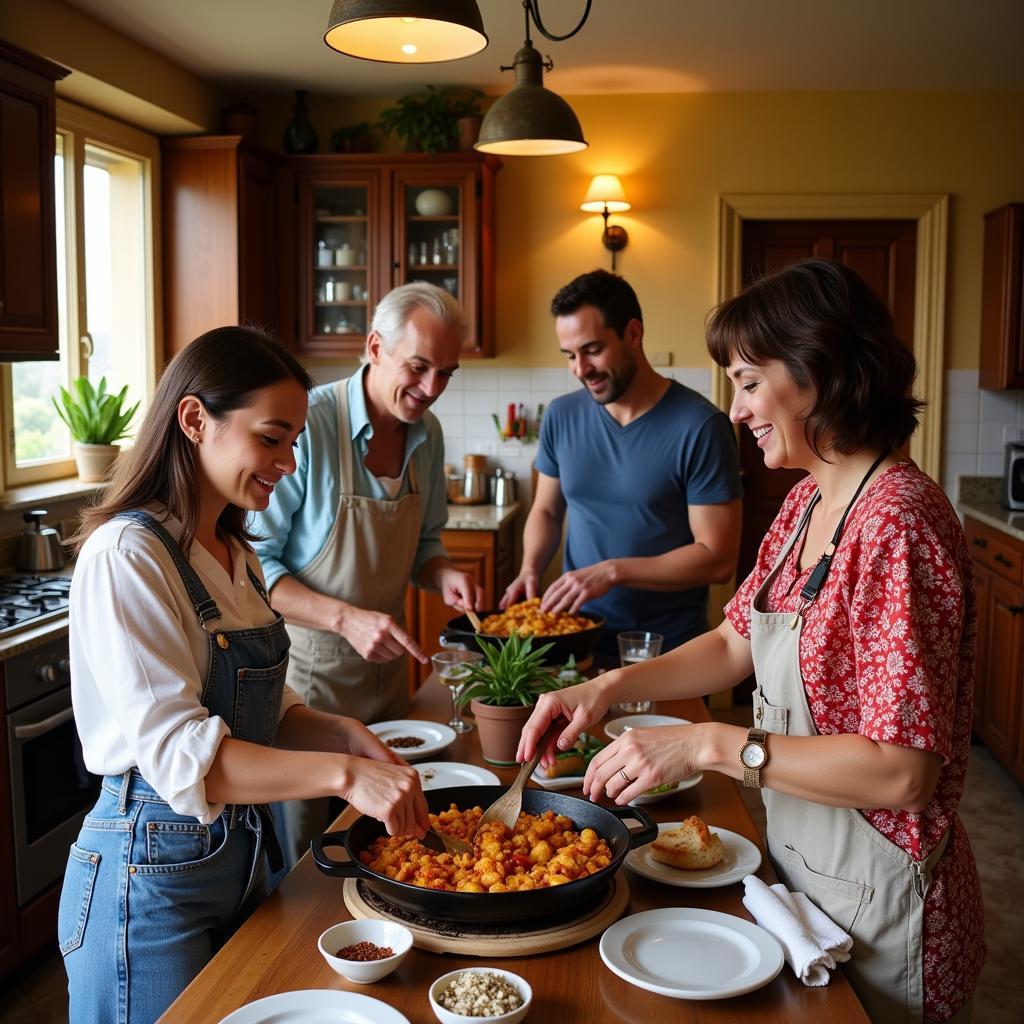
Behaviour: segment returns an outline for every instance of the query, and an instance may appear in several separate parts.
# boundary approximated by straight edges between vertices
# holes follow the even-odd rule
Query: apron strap
[[[185,558],[180,546],[162,525],[150,514],[141,510],[130,510],[118,514],[115,518],[125,518],[137,523],[157,537],[167,550],[179,572],[201,626],[206,629],[206,622],[221,618],[221,613],[217,605],[195,571]]]
[[[928,857],[921,861],[912,861],[911,866],[916,894],[923,902],[930,887],[934,868],[945,852],[951,837],[953,826],[951,825],[943,835],[939,842],[931,852]]]

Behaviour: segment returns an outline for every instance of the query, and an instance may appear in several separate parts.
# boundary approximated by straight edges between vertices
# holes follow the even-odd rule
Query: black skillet
[[[605,618],[584,612],[576,613],[594,623],[591,627],[577,632],[549,637],[536,636],[533,641],[534,650],[549,643],[553,645],[544,658],[544,664],[563,666],[572,655],[578,663],[589,657],[605,626]],[[476,634],[467,616],[461,615],[449,621],[440,634],[441,646],[460,644],[471,650],[477,650]],[[484,638],[502,642],[507,638],[481,633]],[[483,611],[478,613],[481,620],[497,612]]]
[[[330,876],[359,878],[384,899],[410,911],[441,920],[478,922],[493,921],[516,921],[562,914],[575,915],[580,906],[592,900],[609,885],[629,850],[646,844],[658,836],[657,824],[640,808],[626,807],[605,808],[578,797],[529,788],[523,792],[523,810],[537,815],[548,809],[571,819],[577,831],[589,826],[606,841],[613,855],[610,866],[589,876],[564,885],[509,893],[465,893],[430,890],[388,878],[369,870],[357,857],[379,836],[387,834],[382,823],[363,814],[348,830],[316,836],[311,845],[313,860],[319,869]],[[458,808],[486,807],[506,790],[505,786],[463,786],[426,791],[428,809],[437,814],[455,804]],[[334,861],[325,854],[326,848],[343,847],[348,860]],[[627,828],[626,821],[637,822],[637,829]]]

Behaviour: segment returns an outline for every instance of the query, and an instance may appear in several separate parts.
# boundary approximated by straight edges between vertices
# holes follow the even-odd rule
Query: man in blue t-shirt
[[[559,545],[565,513],[569,511],[563,574],[543,594],[543,610],[576,612],[579,608],[606,617],[600,652],[617,655],[616,633],[638,628],[663,634],[665,652],[707,630],[707,585],[730,580],[736,568],[741,526],[741,488],[737,447],[729,418],[701,395],[656,373],[644,354],[642,312],[632,287],[620,277],[599,269],[575,279],[558,292],[551,305],[561,349],[584,389],[553,401],[542,422],[536,493],[524,532],[524,555],[520,573],[505,592],[501,606],[538,595],[541,577]]]

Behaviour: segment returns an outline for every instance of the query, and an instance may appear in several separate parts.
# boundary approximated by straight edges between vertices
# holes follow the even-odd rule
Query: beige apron
[[[761,792],[766,807],[768,848],[776,871],[790,890],[802,891],[855,940],[850,959],[843,969],[873,1022],[922,1022],[923,1018],[923,922],[925,897],[934,867],[946,847],[949,831],[924,862],[917,862],[873,828],[856,809],[831,807],[766,789]],[[773,580],[809,521],[813,498],[772,570],[753,599],[751,609],[751,645],[757,685],[754,695],[754,724],[770,733],[806,736],[817,735],[800,670],[799,649],[802,615],[763,612]]]
[[[338,414],[340,496],[334,526],[318,555],[295,578],[314,590],[345,601],[357,607],[389,614],[398,622],[404,622],[404,600],[421,534],[422,502],[413,461],[408,462],[409,493],[393,501],[364,497],[354,494],[355,447],[351,442],[346,380],[335,384]],[[385,663],[369,663],[342,637],[331,632],[288,623],[287,628],[291,643],[287,682],[313,708],[356,718],[366,723],[403,717],[409,706],[407,655]],[[308,847],[309,839],[326,825],[327,800],[290,802],[284,806],[290,845],[299,856]]]

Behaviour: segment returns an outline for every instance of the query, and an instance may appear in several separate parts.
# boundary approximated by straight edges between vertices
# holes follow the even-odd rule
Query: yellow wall
[[[704,318],[715,297],[717,196],[721,193],[941,193],[951,194],[946,359],[947,369],[966,369],[978,366],[982,214],[1006,202],[1024,200],[1024,92],[1002,93],[756,93],[570,97],[591,147],[581,154],[549,158],[507,158],[498,179],[498,366],[552,366],[561,363],[547,310],[552,293],[575,274],[609,264],[610,256],[600,245],[601,218],[578,210],[591,174],[602,171],[619,173],[634,209],[613,219],[629,230],[630,246],[619,256],[619,270],[635,285],[645,312],[648,350],[671,350],[676,365],[706,365],[702,338]],[[375,117],[384,101],[334,102],[313,96],[309,106],[325,152],[332,128]],[[267,144],[278,145],[292,100],[265,99],[262,129]]]

